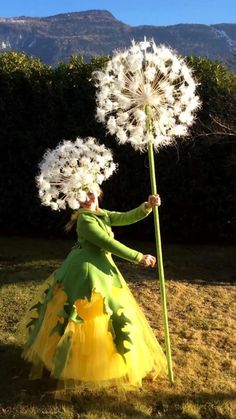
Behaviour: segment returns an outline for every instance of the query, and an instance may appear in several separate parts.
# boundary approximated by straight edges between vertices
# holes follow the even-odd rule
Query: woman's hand
[[[155,266],[156,262],[156,258],[153,256],[149,254],[145,255],[144,254],[140,262],[138,263],[141,265],[147,267],[151,267],[153,268]]]
[[[161,199],[159,195],[160,194],[155,194],[157,195],[150,195],[148,196],[148,200],[145,205],[147,209],[149,208],[153,208],[155,206],[160,206],[161,204]]]

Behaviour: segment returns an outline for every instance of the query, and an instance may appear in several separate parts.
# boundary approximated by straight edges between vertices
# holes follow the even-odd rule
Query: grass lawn
[[[69,402],[54,399],[53,384],[47,377],[36,381],[28,381],[29,366],[21,359],[21,340],[19,335],[14,333],[18,330],[18,322],[28,307],[30,300],[42,283],[60,264],[72,245],[71,241],[10,238],[0,238],[0,353],[1,357],[0,378],[0,418],[86,418],[91,419],[114,418],[201,418],[205,419],[210,418],[236,418],[235,352],[236,344],[236,288],[236,247],[167,245],[164,249],[164,254],[169,320],[175,380],[175,386],[170,386],[167,378],[160,379],[156,382],[144,380],[142,389],[124,394],[118,394],[111,391],[101,391],[94,394],[84,390]],[[118,259],[118,265],[138,301],[142,307],[160,343],[164,346],[164,338],[161,313],[159,285],[155,278],[157,270],[148,270]],[[154,244],[141,242],[129,243],[134,248],[150,253]]]

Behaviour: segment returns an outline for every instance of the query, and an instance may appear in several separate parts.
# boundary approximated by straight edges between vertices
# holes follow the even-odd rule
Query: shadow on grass
[[[56,261],[47,261],[46,263],[38,264],[33,263],[29,266],[19,265],[12,266],[5,268],[1,265],[0,283],[0,287],[5,285],[18,284],[22,284],[32,282],[38,283],[46,279],[60,266],[60,262]]]
[[[215,416],[214,407],[220,403],[233,401],[236,397],[236,393],[232,392],[226,392],[208,393],[204,392],[180,394],[174,391],[168,393],[164,391],[153,389],[149,391],[145,388],[145,380],[143,389],[119,395],[115,392],[111,395],[106,391],[102,390],[95,392],[84,390],[73,397],[71,402],[61,401],[54,398],[55,391],[57,387],[56,381],[46,377],[39,380],[31,381],[28,378],[30,367],[21,357],[22,348],[15,345],[0,343],[1,367],[0,392],[0,405],[9,412],[15,412],[18,406],[24,406],[25,409],[34,407],[39,414],[42,409],[49,411],[57,406],[68,404],[68,408],[75,414],[82,414],[93,413],[97,417],[105,415],[113,414],[124,417],[144,419],[152,417],[173,418],[183,418],[182,414],[182,405],[187,402],[191,402],[197,405],[201,410],[208,406],[207,417],[221,417],[220,415]]]
[[[166,283],[169,280],[173,280],[178,281],[183,283],[187,283],[203,285],[216,285],[230,286],[235,285],[236,281],[236,274],[235,276],[236,268],[230,273],[215,272],[215,268],[212,267],[212,271],[209,267],[208,272],[203,271],[199,272],[199,268],[193,265],[187,269],[189,270],[184,269],[180,266],[169,264],[168,261],[164,264],[165,277]],[[136,283],[140,283],[144,280],[159,280],[158,268],[156,267],[153,269],[148,268],[140,267],[136,265],[130,269],[129,265],[125,262],[121,262],[117,260],[117,264],[123,275],[128,282]]]
[[[0,282],[0,287],[6,285],[28,283],[34,281],[37,283],[47,279],[61,264],[62,260],[48,260],[41,263],[33,261],[29,264],[19,264],[7,266],[1,265]],[[211,272],[200,272],[196,267],[192,266],[187,273],[177,267],[175,268],[168,267],[168,263],[164,265],[166,281],[171,280],[181,281],[182,282],[203,285],[219,285],[230,286],[235,285],[236,281],[235,275],[223,274],[221,273],[215,274],[213,268]],[[154,280],[158,279],[157,269],[149,269],[132,265],[128,263],[116,259],[115,261],[122,274],[127,281],[133,283],[142,283],[143,280]]]
[[[44,384],[44,388],[39,382],[33,382],[28,379],[29,374],[30,370],[30,365],[25,362],[21,357],[22,347],[14,345],[1,343],[0,346],[1,366],[0,379],[0,401],[3,405],[19,401],[24,399],[24,393],[28,395],[29,399],[32,397],[40,395],[40,388],[45,391],[45,380],[40,380],[41,384]]]
[[[152,411],[152,417],[160,417],[164,419],[191,419],[195,418],[214,419],[228,419],[234,417],[234,416],[222,413],[222,414],[218,411],[217,407],[225,403],[231,403],[235,401],[236,393],[220,393],[222,392],[211,394],[213,393],[198,392],[200,393],[188,394],[161,394],[161,399],[153,406]],[[184,412],[184,407],[187,403],[197,407],[198,414],[194,411],[188,414]]]
[[[236,282],[236,269],[235,246],[221,247],[223,246],[201,246],[173,245],[169,244],[164,247],[164,267],[166,280],[170,279],[190,283],[205,285],[209,284],[214,285],[231,285]],[[28,239],[16,238],[4,239],[0,237],[0,246],[2,243],[2,248],[0,258],[0,285],[22,283],[26,283],[32,281],[40,281],[47,278],[52,272],[60,266],[74,243],[73,241]],[[129,282],[141,282],[144,280],[155,280],[157,277],[157,269],[147,269],[125,262],[121,259],[114,257],[114,259],[121,271],[125,279]],[[156,254],[155,245],[153,242],[134,242],[130,241],[125,243],[134,249],[138,249],[144,253]]]

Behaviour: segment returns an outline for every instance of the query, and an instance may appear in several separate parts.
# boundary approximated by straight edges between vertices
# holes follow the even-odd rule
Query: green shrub
[[[103,67],[109,57],[96,57],[89,62],[85,62],[82,57],[72,56],[68,64],[60,63],[57,68],[53,68],[36,59],[21,53],[11,52],[0,55],[0,165],[1,169],[0,192],[1,201],[0,210],[0,229],[3,234],[50,235],[63,235],[63,226],[69,216],[69,212],[56,213],[40,205],[34,180],[37,173],[37,166],[46,148],[53,148],[60,140],[91,136],[96,137],[113,149],[115,160],[119,162],[119,171],[104,187],[105,195],[103,205],[110,209],[125,210],[139,204],[150,193],[148,167],[146,154],[138,154],[129,146],[118,146],[114,138],[107,134],[105,128],[95,120],[95,89],[92,78],[92,72]],[[163,204],[160,210],[162,233],[165,239],[173,241],[199,241],[206,242],[223,240],[230,243],[236,240],[235,206],[236,202],[235,171],[236,153],[234,136],[219,133],[233,131],[233,116],[235,112],[235,74],[230,73],[221,63],[213,63],[207,59],[192,57],[188,58],[200,83],[198,90],[204,105],[191,132],[191,140],[179,141],[176,146],[159,152],[156,157],[158,189],[162,197]],[[150,239],[153,235],[153,227],[151,219],[142,224],[118,231],[118,236],[125,232],[129,238],[140,236]],[[220,126],[214,122],[220,121]],[[224,129],[221,124],[229,128]]]

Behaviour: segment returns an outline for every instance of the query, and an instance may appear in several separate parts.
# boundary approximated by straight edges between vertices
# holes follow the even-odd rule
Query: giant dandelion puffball
[[[94,72],[95,81],[97,89],[97,119],[101,122],[106,123],[108,131],[116,136],[120,144],[129,143],[135,148],[142,151],[146,149],[151,140],[156,149],[175,142],[175,137],[182,137],[188,135],[188,129],[194,121],[195,111],[200,107],[200,101],[195,92],[196,86],[191,70],[187,65],[183,58],[179,56],[170,49],[163,45],[157,46],[153,40],[136,43],[133,41],[131,47],[121,52],[116,52],[103,71]],[[152,122],[152,136],[147,130],[147,108]]]
[[[117,165],[114,163],[111,151],[104,146],[100,144],[92,137],[84,139],[78,138],[74,141],[64,141],[57,146],[54,150],[47,150],[39,166],[40,173],[36,178],[36,183],[39,189],[39,196],[43,205],[49,206],[54,210],[66,209],[66,206],[74,210],[80,207],[79,201],[85,202],[88,192],[99,193],[101,183],[109,178],[116,169]]]

